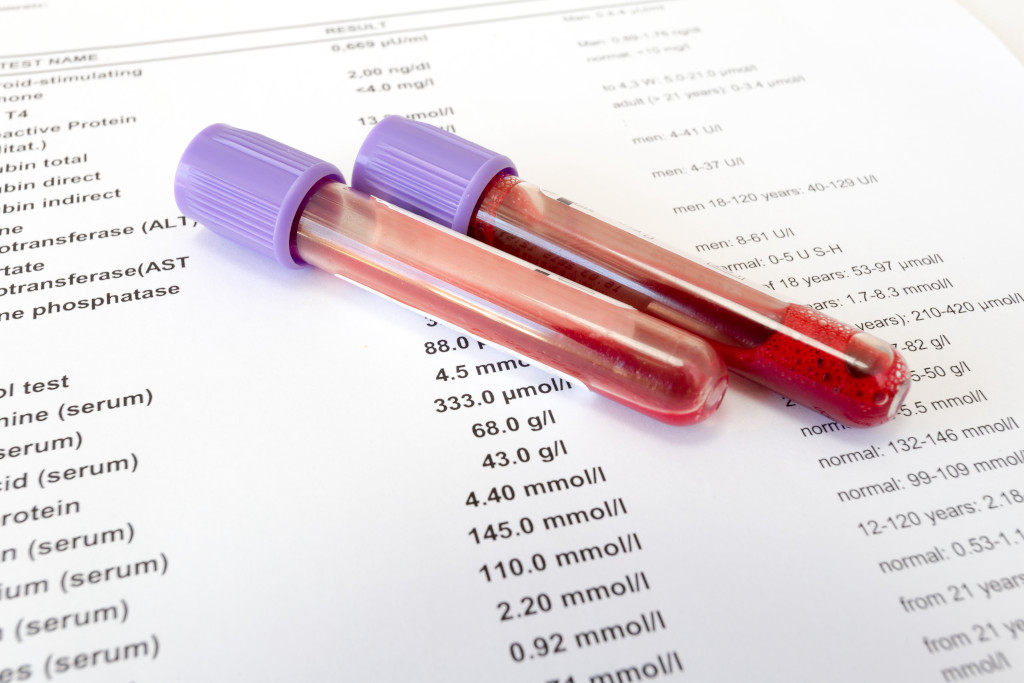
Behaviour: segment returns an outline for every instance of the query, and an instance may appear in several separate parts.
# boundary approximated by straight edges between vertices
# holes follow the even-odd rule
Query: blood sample
[[[898,412],[911,383],[905,359],[887,343],[805,306],[783,302],[730,276],[664,248],[630,229],[608,223],[583,207],[520,179],[510,159],[430,125],[394,116],[383,119],[371,131],[358,153],[352,186],[558,274],[706,339],[734,372],[849,426],[870,426],[886,422]]]
[[[256,133],[217,124],[200,132],[187,148],[178,167],[175,182],[176,201],[184,214],[214,231],[292,268],[308,264],[339,276],[580,381],[591,390],[666,423],[682,425],[699,422],[715,412],[726,389],[727,374],[719,356],[701,339],[480,243],[425,222],[345,185],[338,168]]]

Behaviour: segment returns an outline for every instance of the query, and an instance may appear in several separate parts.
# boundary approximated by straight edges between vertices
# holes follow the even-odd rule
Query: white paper
[[[1019,265],[1024,147],[1024,69],[999,42],[958,6],[943,2],[636,2],[602,5],[555,0],[427,8],[399,1],[358,8],[322,3],[267,4],[227,10],[201,3],[9,3],[0,15],[0,681],[381,680],[600,682],[645,681],[1016,681],[1024,664],[1024,405],[1018,347],[1024,301]],[[512,157],[522,176],[775,292],[870,330],[904,351],[917,378],[901,416],[881,428],[846,429],[736,377],[719,413],[695,428],[667,427],[580,389],[504,399],[550,378],[489,348],[460,348],[460,334],[321,272],[284,270],[181,218],[171,193],[175,165],[189,139],[214,121],[256,130],[348,169],[372,122],[392,113],[422,118]],[[449,397],[488,391],[494,403],[438,413]]]

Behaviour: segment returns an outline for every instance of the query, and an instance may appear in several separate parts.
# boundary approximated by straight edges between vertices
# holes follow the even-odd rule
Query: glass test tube
[[[356,188],[431,219],[707,339],[733,371],[849,426],[872,426],[894,417],[911,384],[906,361],[886,342],[805,306],[784,302],[713,269],[664,248],[630,230],[613,225],[567,199],[548,193],[518,177],[510,159],[429,125],[391,115],[374,126],[358,154],[352,185]]]
[[[726,389],[726,373],[719,357],[701,339],[556,277],[550,276],[517,259],[410,216],[344,184],[337,168],[255,133],[217,124],[202,131],[187,148],[176,173],[176,199],[184,214],[223,235],[293,267],[309,264],[351,281],[582,382],[593,391],[669,424],[693,424],[715,412]]]

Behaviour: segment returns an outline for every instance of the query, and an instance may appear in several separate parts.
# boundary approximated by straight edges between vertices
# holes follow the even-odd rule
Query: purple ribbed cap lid
[[[475,209],[489,182],[501,171],[517,174],[510,159],[434,126],[396,116],[389,116],[374,126],[358,152],[351,183],[352,187],[465,234]]]
[[[290,246],[293,224],[310,190],[326,177],[344,183],[342,173],[333,165],[259,134],[215,123],[203,130],[192,140],[180,160],[175,177],[175,199],[183,214],[225,237],[265,255],[286,266],[297,267],[305,265],[292,254]]]

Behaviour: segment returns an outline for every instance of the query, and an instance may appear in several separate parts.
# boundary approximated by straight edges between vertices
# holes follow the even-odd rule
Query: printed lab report
[[[434,7],[396,0],[358,8],[323,2],[272,3],[232,11],[193,1],[162,3],[4,2],[0,12],[0,681],[530,681],[542,683],[1020,680],[1024,666],[1024,373],[1019,350],[1024,308],[1020,263],[1024,159],[1024,66],[959,4],[935,1],[681,0],[461,2]],[[344,281],[311,269],[285,270],[181,216],[173,198],[174,167],[192,136],[213,122],[253,130],[337,164],[347,174],[366,132],[389,113],[427,121],[512,157],[523,176],[780,297],[812,307],[887,340],[906,356],[915,382],[897,417],[879,428],[849,429],[733,375],[722,409],[696,427],[666,426]]]

